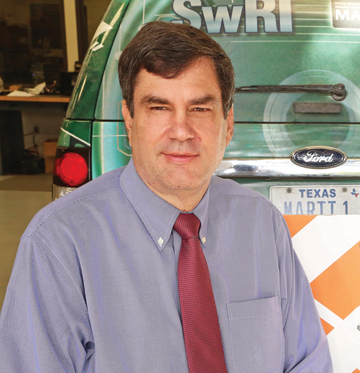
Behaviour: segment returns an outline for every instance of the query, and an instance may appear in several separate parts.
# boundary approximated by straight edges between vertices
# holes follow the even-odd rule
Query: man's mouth
[[[197,154],[187,153],[163,153],[167,160],[172,163],[180,164],[184,164],[189,163],[199,156]]]

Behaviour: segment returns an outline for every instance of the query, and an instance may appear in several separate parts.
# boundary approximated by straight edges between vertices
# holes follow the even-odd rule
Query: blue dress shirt
[[[138,175],[131,160],[128,166],[106,174],[47,206],[35,216],[22,237],[0,318],[0,372],[12,373],[98,372],[175,373],[188,372],[183,336],[177,282],[177,262],[182,238],[171,229],[180,211],[148,189]],[[205,196],[193,211],[201,221],[200,238],[209,269],[215,297],[228,372],[254,373],[271,372],[333,372],[328,347],[304,272],[293,250],[287,228],[281,215],[263,196],[232,181],[213,177]]]

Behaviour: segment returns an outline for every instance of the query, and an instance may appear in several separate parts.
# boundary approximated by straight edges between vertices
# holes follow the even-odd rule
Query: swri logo
[[[329,168],[336,167],[344,163],[347,159],[346,154],[339,150],[335,148],[327,147],[308,147],[299,149],[294,152],[291,156],[292,162],[300,166],[309,168],[318,169]]]
[[[264,33],[293,33],[293,27],[291,0],[243,0],[243,5],[233,5],[234,0],[221,1],[221,5],[211,5],[212,1],[204,0],[173,0],[173,11],[180,19],[171,21],[177,23],[184,23],[184,21],[199,29],[204,24],[209,34],[218,34],[222,33],[229,34],[239,33],[240,21],[244,19],[245,33],[260,33],[258,20],[263,19]]]

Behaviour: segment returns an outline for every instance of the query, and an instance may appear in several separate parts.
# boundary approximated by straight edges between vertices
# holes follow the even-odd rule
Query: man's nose
[[[194,138],[195,132],[193,126],[190,122],[187,112],[183,111],[179,112],[175,112],[172,117],[171,123],[169,125],[168,134],[169,138],[180,141],[185,141]]]

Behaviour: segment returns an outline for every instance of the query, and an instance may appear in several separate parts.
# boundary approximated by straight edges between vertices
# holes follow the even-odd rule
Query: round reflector
[[[60,177],[62,181],[70,186],[76,186],[82,184],[88,176],[88,167],[86,162],[84,158],[80,155],[76,153],[69,152],[64,154],[61,158],[57,159],[56,164],[56,174]]]

